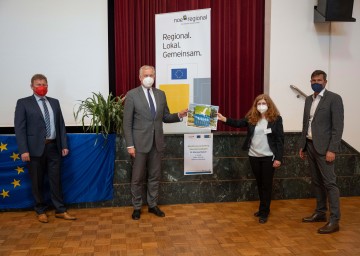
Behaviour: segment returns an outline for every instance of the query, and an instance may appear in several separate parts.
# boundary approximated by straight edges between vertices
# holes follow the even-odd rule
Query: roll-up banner
[[[164,91],[166,95],[169,108],[171,113],[179,112],[181,110],[188,108],[190,103],[211,105],[211,19],[211,9],[196,10],[159,14],[155,16],[156,36],[156,87]],[[164,133],[208,133],[211,129],[200,129],[187,126],[187,119],[180,123],[164,124]]]

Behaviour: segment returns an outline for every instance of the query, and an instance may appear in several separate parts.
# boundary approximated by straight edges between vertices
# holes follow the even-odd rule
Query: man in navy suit
[[[22,161],[28,162],[29,173],[32,183],[32,192],[35,202],[35,210],[39,221],[46,224],[48,220],[46,213],[47,206],[43,194],[44,176],[47,171],[49,180],[51,200],[55,209],[55,217],[70,220],[75,220],[76,218],[70,215],[64,205],[61,188],[61,177],[60,173],[61,159],[69,153],[67,142],[65,126],[59,102],[57,99],[46,97],[48,87],[47,78],[41,74],[35,74],[31,80],[31,87],[34,95],[18,100],[15,111],[15,122],[14,122],[16,138]]]
[[[340,151],[340,147],[344,124],[344,109],[342,99],[339,95],[325,89],[327,82],[327,76],[325,72],[321,70],[315,70],[311,76],[311,84],[314,94],[307,97],[305,103],[303,121],[303,125],[299,155],[303,160],[305,157],[305,152],[307,153],[310,170],[316,201],[316,207],[314,212],[311,216],[303,218],[303,222],[322,222],[327,220],[326,215],[329,206],[330,212],[330,218],[327,224],[319,229],[318,233],[323,234],[332,233],[339,230],[340,210],[340,194],[339,189],[336,183],[336,175],[334,169],[334,162],[336,153]]]

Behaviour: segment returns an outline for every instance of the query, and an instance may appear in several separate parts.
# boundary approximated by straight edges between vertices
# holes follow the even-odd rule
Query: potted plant
[[[117,96],[113,96],[111,92],[106,99],[100,92],[98,93],[92,92],[93,96],[81,101],[75,106],[78,106],[77,110],[74,110],[74,117],[76,121],[80,116],[84,132],[92,132],[97,134],[101,133],[107,139],[107,135],[111,133],[122,134],[124,101],[125,97]],[[87,124],[88,119],[90,123]]]

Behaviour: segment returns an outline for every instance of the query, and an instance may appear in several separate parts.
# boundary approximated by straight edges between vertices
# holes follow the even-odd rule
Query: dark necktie
[[[148,93],[149,102],[150,104],[150,108],[153,119],[155,118],[156,113],[154,103],[152,98],[150,94],[150,89],[147,89]]]
[[[48,109],[44,98],[41,99],[41,100],[43,104],[44,112],[45,116],[46,130],[46,138],[49,138],[51,134],[50,121],[50,117]]]

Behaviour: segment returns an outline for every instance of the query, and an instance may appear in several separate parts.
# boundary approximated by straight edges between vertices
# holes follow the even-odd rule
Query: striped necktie
[[[155,119],[156,112],[155,110],[155,106],[152,98],[150,94],[150,89],[147,89],[148,93],[149,102],[150,106],[150,108],[153,119]]]
[[[47,105],[44,98],[41,98],[41,100],[43,104],[44,112],[45,116],[46,132],[46,138],[49,138],[51,135],[50,121],[50,117]]]

